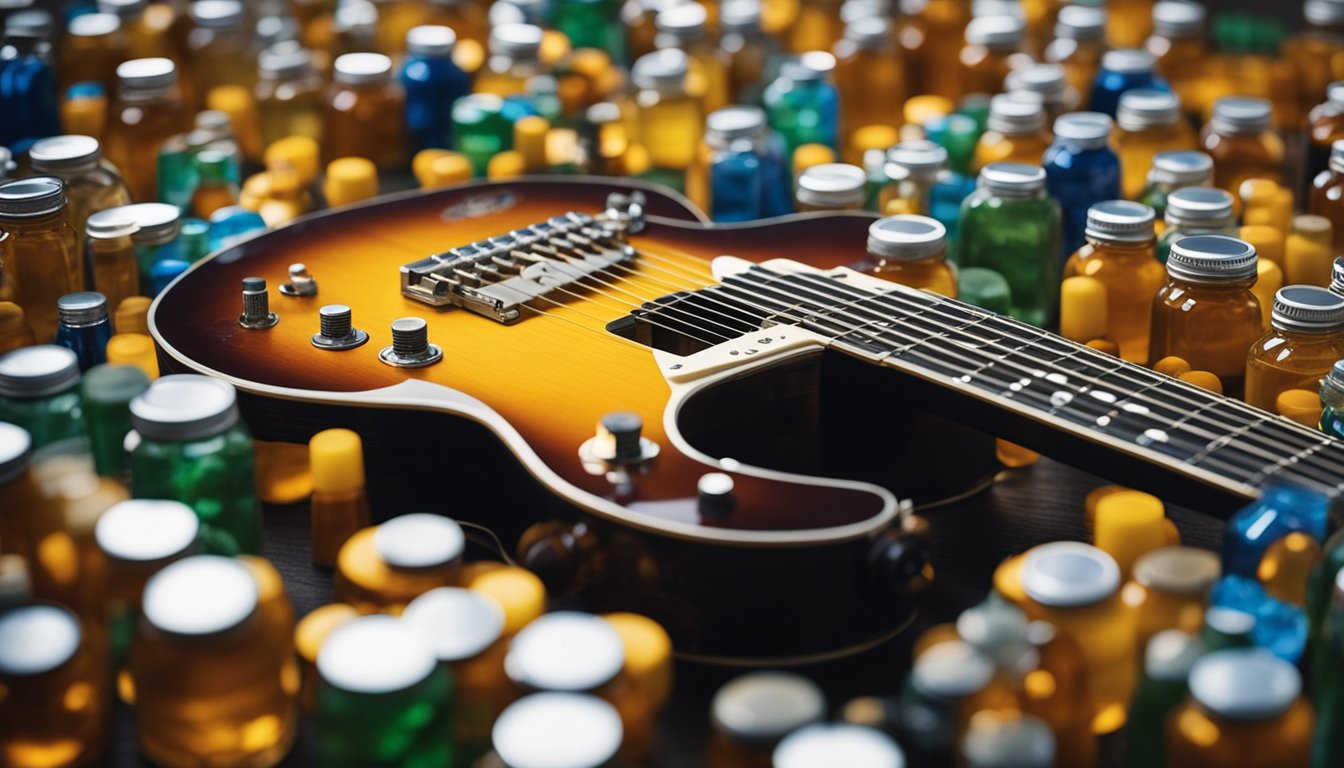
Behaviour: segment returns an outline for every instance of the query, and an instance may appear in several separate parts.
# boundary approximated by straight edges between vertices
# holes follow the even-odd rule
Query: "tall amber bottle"
[[[1117,114],[1116,146],[1121,162],[1123,196],[1128,199],[1137,199],[1146,184],[1148,172],[1157,154],[1164,152],[1196,149],[1198,141],[1193,129],[1181,114],[1181,100],[1174,94],[1162,90],[1136,89],[1122,93]]]
[[[39,344],[48,342],[54,337],[57,326],[57,301],[62,295],[82,289],[85,284],[85,269],[78,256],[75,233],[67,222],[67,200],[63,183],[54,177],[34,177],[0,184],[0,270],[0,290],[9,295],[24,309]]]
[[[730,87],[727,58],[724,53],[708,35],[708,14],[704,6],[692,1],[665,8],[657,14],[655,44],[658,49],[674,48],[684,51],[690,58],[690,72],[688,76],[688,89],[701,100],[706,113],[729,105]]]
[[[294,41],[284,41],[265,49],[259,56],[259,79],[255,92],[262,144],[268,147],[273,143],[290,136],[304,136],[317,141],[321,140],[323,101],[322,80],[314,68],[312,54]]]
[[[1307,203],[1307,210],[1311,214],[1323,217],[1331,222],[1333,237],[1332,243],[1336,256],[1344,256],[1344,137],[1334,142],[1331,150],[1328,169],[1317,174],[1312,181]]]
[[[975,17],[966,27],[964,35],[965,44],[957,56],[962,70],[962,93],[967,94],[975,93],[992,94],[1000,91],[1006,77],[1013,68],[1030,65],[1032,59],[1022,49],[1025,30],[1023,21],[1017,17],[1005,14]]]
[[[74,83],[91,81],[100,83],[108,93],[115,91],[117,66],[127,57],[127,49],[117,15],[107,13],[92,13],[77,16],[70,20],[65,38],[57,48],[60,67],[58,70],[61,94]]]
[[[1162,0],[1153,6],[1152,16],[1154,32],[1143,45],[1156,59],[1157,70],[1168,82],[1179,97],[1185,114],[1199,121],[1204,119],[1214,99],[1221,95],[1206,74],[1211,64],[1208,47],[1205,43],[1205,10],[1203,5],[1197,3]]]
[[[1272,107],[1268,100],[1254,98],[1226,97],[1215,101],[1212,118],[1201,135],[1201,146],[1214,160],[1214,185],[1236,195],[1243,180],[1260,178],[1282,183],[1285,148],[1283,141],[1272,129]]]
[[[897,215],[879,219],[870,225],[868,236],[868,258],[854,267],[859,270],[907,286],[926,290],[953,298],[957,297],[957,275],[955,267],[947,261],[946,229],[943,224],[927,216],[911,215]]]
[[[193,101],[197,109],[205,109],[210,91],[217,86],[234,85],[251,90],[257,81],[256,53],[253,47],[254,37],[248,29],[243,4],[237,0],[200,0],[192,3],[189,10],[193,26],[187,36],[185,50],[190,63]]]
[[[967,0],[931,0],[902,20],[898,38],[909,66],[910,93],[938,95],[955,101],[965,93],[960,71],[949,64],[955,60],[964,43],[964,31],[971,17],[970,4]]]
[[[328,91],[324,116],[322,155],[324,164],[343,157],[365,157],[384,170],[399,168],[408,164],[405,148],[404,109],[404,92],[393,79],[391,59],[379,53],[352,53],[339,56],[334,63],[332,83]]]
[[[1311,0],[1301,5],[1306,24],[1302,31],[1285,41],[1282,52],[1285,59],[1292,62],[1297,75],[1297,92],[1300,109],[1306,110],[1317,103],[1333,81],[1344,80],[1344,4],[1327,0]]]
[[[902,107],[907,96],[905,67],[899,55],[889,20],[876,17],[866,17],[851,21],[846,25],[844,35],[835,45],[836,66],[834,71],[835,83],[839,93],[841,138],[846,137],[859,128],[871,125],[900,126]]]
[[[1046,127],[1046,114],[1040,101],[1028,94],[1012,92],[995,96],[991,99],[987,131],[981,135],[975,150],[973,169],[976,173],[990,163],[1005,162],[1038,165],[1053,139]]]
[[[1145,365],[1149,360],[1149,340],[1153,300],[1166,281],[1165,271],[1155,256],[1154,211],[1144,204],[1115,200],[1093,205],[1088,212],[1084,245],[1068,259],[1064,267],[1064,277],[1087,276],[1100,280],[1106,288],[1107,326],[1104,337],[1118,345],[1121,358]]]
[[[128,60],[117,67],[119,85],[117,98],[110,108],[103,148],[108,159],[122,172],[133,199],[138,202],[154,201],[157,196],[157,156],[160,145],[170,137],[190,130],[192,125],[191,114],[180,93],[176,68],[171,60],[164,58]]]
[[[686,85],[690,64],[690,57],[678,49],[663,49],[639,58],[632,67],[631,78],[638,91],[636,98],[638,109],[636,121],[638,140],[648,151],[652,167],[656,170],[670,173],[673,180],[692,166],[703,134],[704,119],[699,100],[688,92]]]
[[[489,39],[489,56],[484,67],[477,73],[474,91],[503,97],[525,94],[529,78],[544,73],[540,56],[543,34],[543,30],[535,25],[510,23],[496,25],[491,31]]]
[[[1055,29],[1055,39],[1048,44],[1045,51],[1045,61],[1062,65],[1065,69],[1068,82],[1078,92],[1080,103],[1085,104],[1090,101],[1093,84],[1106,48],[1104,39],[1107,16],[1105,7],[1086,5],[1065,5],[1058,13]]]
[[[89,216],[98,211],[131,203],[129,190],[116,169],[102,159],[98,140],[88,136],[58,136],[37,141],[30,150],[29,155],[34,174],[54,176],[64,181],[67,200],[68,221],[76,233],[78,258],[84,263],[83,233]]]
[[[309,443],[310,468],[313,479],[313,495],[311,508],[312,558],[314,564],[330,567],[335,565],[340,549],[353,534],[369,525],[369,510],[364,488],[364,466],[361,440],[358,434],[348,429],[330,429],[317,433]]]
[[[1278,395],[1289,389],[1318,390],[1320,381],[1337,361],[1344,358],[1344,298],[1318,286],[1290,285],[1279,290],[1275,295],[1271,317],[1271,329],[1250,348],[1246,364],[1246,402],[1273,412]]]

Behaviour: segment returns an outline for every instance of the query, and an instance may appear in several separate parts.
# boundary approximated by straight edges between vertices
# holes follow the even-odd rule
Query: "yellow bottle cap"
[[[792,161],[793,173],[795,177],[809,168],[819,165],[837,162],[835,152],[827,145],[813,143],[811,144],[804,144],[796,148],[793,154]]]
[[[320,148],[317,142],[306,136],[291,136],[274,141],[265,151],[264,164],[269,171],[288,167],[297,173],[301,184],[305,186],[312,183],[318,176],[320,169]]]
[[[862,165],[865,154],[870,150],[879,150],[884,152],[900,141],[899,131],[893,126],[881,124],[863,126],[857,129],[851,135],[849,144],[850,162],[854,164]]]
[[[1257,279],[1252,291],[1259,301],[1262,312],[1262,324],[1265,328],[1269,327],[1275,293],[1284,285],[1284,273],[1279,264],[1267,259],[1257,259]]]
[[[473,168],[469,159],[461,153],[452,152],[433,161],[430,167],[429,180],[421,184],[426,188],[435,188],[470,181],[473,176]]]
[[[1067,277],[1060,285],[1060,334],[1066,338],[1082,343],[1095,339],[1105,338],[1107,334],[1107,294],[1105,284],[1096,278],[1085,276]]]
[[[333,207],[351,204],[374,197],[378,194],[378,183],[377,170],[374,164],[366,158],[358,157],[343,157],[328,163],[326,177],[323,184],[323,192],[328,204]]]
[[[1122,486],[1114,485],[1106,485],[1095,489],[1087,494],[1084,501],[1085,527],[1091,540],[1095,530],[1095,517],[1097,504],[1103,499],[1112,494],[1131,490]]]
[[[539,57],[543,64],[552,65],[564,59],[571,52],[572,47],[568,36],[557,30],[548,30],[543,31],[543,36],[539,51]]]
[[[1244,225],[1261,226],[1268,226],[1273,227],[1275,219],[1273,214],[1267,207],[1262,206],[1246,209],[1243,214],[1242,218]]]
[[[625,651],[624,671],[640,687],[655,709],[662,706],[671,694],[673,672],[671,639],[663,627],[653,620],[638,614],[622,612],[607,614],[603,616],[615,629],[622,639]]]
[[[361,438],[355,431],[337,428],[321,431],[312,437],[309,443],[309,464],[314,491],[335,493],[359,490],[366,483]]]
[[[1273,217],[1273,225],[1283,232],[1289,231],[1293,226],[1294,195],[1291,189],[1287,187],[1279,187],[1273,193],[1268,202],[1268,207]]]
[[[1223,394],[1223,387],[1219,378],[1213,372],[1192,370],[1178,375],[1179,379],[1218,394]]]
[[[527,170],[526,161],[522,153],[515,150],[508,150],[497,154],[491,157],[487,165],[487,178],[491,180],[504,180],[518,177],[524,175]]]
[[[1245,208],[1249,210],[1269,203],[1279,188],[1278,183],[1270,179],[1254,178],[1243,180],[1237,190],[1237,195]]]
[[[103,96],[94,96],[64,101],[60,107],[61,127],[66,133],[75,135],[102,136],[106,123],[107,99]]]
[[[498,601],[505,614],[504,636],[512,636],[529,623],[543,614],[546,608],[546,591],[540,579],[525,569],[513,565],[481,574],[466,584],[468,588],[488,595]]]
[[[949,99],[943,96],[930,94],[914,96],[906,100],[903,109],[904,123],[921,126],[931,120],[951,114],[955,109],[955,104]]]
[[[1158,498],[1142,492],[1127,490],[1109,494],[1097,501],[1095,521],[1094,544],[1114,558],[1124,575],[1128,575],[1137,559],[1144,554],[1166,544],[1164,505]]]
[[[452,58],[455,64],[468,74],[475,74],[483,65],[486,58],[485,48],[479,41],[471,39],[459,39],[453,49]]]
[[[308,664],[314,664],[322,645],[330,634],[341,625],[360,616],[359,612],[353,607],[344,603],[333,603],[318,607],[302,618],[295,627],[294,634],[295,649],[301,659]]]
[[[1279,265],[1283,264],[1285,236],[1278,228],[1265,224],[1253,224],[1240,227],[1239,238],[1255,246],[1260,262],[1269,261]]]
[[[114,326],[119,333],[135,333],[148,334],[147,315],[152,299],[140,296],[134,296],[123,299],[116,309],[114,320]]]
[[[431,178],[431,169],[435,160],[454,153],[450,150],[441,148],[427,148],[416,153],[412,159],[411,167],[413,175],[422,187],[426,187],[427,179]]]
[[[309,468],[308,450],[307,445],[275,441],[253,440],[258,496],[266,503],[281,505],[297,503],[309,497],[313,491],[312,477]]]
[[[1309,428],[1314,428],[1318,426],[1323,408],[1319,395],[1316,391],[1304,389],[1289,389],[1279,394],[1275,402],[1275,412]]]
[[[159,371],[154,343],[150,336],[140,333],[119,333],[112,336],[107,343],[106,352],[108,363],[132,365],[142,370],[150,380],[158,379]]]
[[[1099,351],[1112,356],[1119,356],[1119,349],[1116,343],[1107,339],[1093,339],[1086,342],[1085,346]]]
[[[1153,366],[1153,370],[1168,376],[1177,377],[1191,370],[1190,364],[1182,358],[1175,356],[1167,356],[1157,361]]]
[[[514,148],[522,155],[527,172],[541,172],[547,168],[546,137],[551,125],[545,118],[537,116],[525,116],[514,123]]]

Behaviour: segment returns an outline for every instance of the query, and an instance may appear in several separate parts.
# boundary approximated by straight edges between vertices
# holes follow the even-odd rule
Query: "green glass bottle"
[[[475,93],[460,98],[453,106],[452,113],[454,149],[466,155],[471,161],[474,173],[478,178],[485,175],[490,158],[499,153],[511,149],[513,144],[513,122],[505,113],[505,102],[495,94]]]
[[[613,63],[622,64],[627,62],[628,56],[624,26],[620,16],[621,3],[616,0],[557,0],[553,6],[552,17],[555,28],[566,35],[574,48],[594,48],[602,50],[610,56]]]
[[[1323,547],[1321,556],[1313,570],[1307,583],[1306,602],[1306,609],[1309,621],[1309,631],[1308,652],[1313,659],[1322,652],[1320,648],[1323,636],[1322,629],[1335,587],[1336,576],[1344,566],[1344,529],[1340,529],[1330,536]]]
[[[1127,725],[1127,742],[1126,765],[1132,768],[1160,768],[1164,767],[1165,737],[1166,717],[1187,697],[1189,672],[1204,650],[1199,638],[1181,631],[1172,629],[1159,632],[1150,639],[1145,650],[1144,676],[1131,704]]]
[[[256,487],[252,439],[239,418],[234,387],[224,382],[199,375],[173,375],[160,378],[130,404],[131,422],[136,434],[131,456],[132,492],[136,498],[173,499],[190,505],[201,520],[201,540],[206,553],[229,555],[260,553],[261,541],[261,516]]]
[[[956,248],[957,266],[987,268],[999,272],[1010,286],[1012,303],[1009,315],[1042,328],[1054,322],[1059,293],[1061,212],[1059,206],[1045,191],[1045,171],[1037,166],[1009,163],[992,163],[981,171],[975,192],[963,201],[961,211],[961,234]]]
[[[1205,153],[1193,150],[1159,152],[1153,159],[1145,185],[1136,200],[1153,208],[1158,218],[1164,218],[1167,204],[1167,197],[1177,189],[1190,186],[1210,186],[1212,182],[1213,160]]]
[[[315,715],[317,763],[334,768],[374,768],[400,766],[452,766],[455,752],[452,710],[452,681],[447,669],[439,665],[427,642],[399,618],[375,615],[354,619],[338,627],[323,644],[316,661],[319,677]]]
[[[1256,624],[1256,618],[1253,614],[1240,610],[1219,606],[1214,606],[1206,610],[1200,638],[1206,653],[1230,649],[1247,648],[1254,646],[1253,634]]]
[[[10,422],[30,432],[34,449],[63,440],[82,436],[81,407],[77,386],[80,378],[77,355],[68,348],[54,345],[37,345],[14,350],[0,357],[0,421]]]
[[[1337,438],[1344,439],[1344,359],[1335,363],[1332,369],[1322,381],[1319,395],[1323,405],[1322,415],[1319,424],[1321,430],[1327,434]]]
[[[971,175],[975,151],[981,134],[980,128],[975,119],[965,115],[955,113],[927,122],[924,126],[927,138],[942,146],[947,150],[948,160],[948,169],[963,175]]]
[[[96,470],[100,476],[124,480],[127,474],[127,465],[124,445],[126,435],[131,431],[130,402],[148,388],[149,380],[146,374],[135,365],[97,365],[85,373],[80,384],[80,397],[85,426],[88,434]]]
[[[1336,569],[1332,580],[1331,596],[1319,626],[1318,641],[1312,651],[1310,688],[1318,722],[1313,748],[1313,768],[1328,768],[1344,763],[1344,569]]]
[[[981,267],[970,267],[959,270],[958,296],[961,300],[984,309],[1001,314],[1009,314],[1012,307],[1011,289],[1003,275],[994,270]]]
[[[181,222],[178,240],[178,255],[181,260],[191,264],[198,261],[209,253],[209,222],[199,218],[185,218]]]

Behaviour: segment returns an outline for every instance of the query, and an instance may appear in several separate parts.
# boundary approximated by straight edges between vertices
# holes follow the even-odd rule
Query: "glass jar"
[[[1157,257],[1163,264],[1167,261],[1172,244],[1183,237],[1196,234],[1213,234],[1234,237],[1239,233],[1233,213],[1233,197],[1223,189],[1202,186],[1180,187],[1166,196],[1165,226],[1157,247]]]
[[[966,733],[960,744],[959,755],[966,768],[996,768],[1005,764],[1021,768],[1050,768],[1057,765],[1055,739],[1047,724],[1038,717],[1010,710],[986,710],[971,716]]]
[[[976,147],[973,168],[977,173],[988,164],[999,162],[1026,164],[1038,164],[1052,141],[1046,127],[1046,112],[1038,99],[1023,96],[1015,91],[994,96],[990,101],[990,109],[986,132],[982,134]]]
[[[1208,81],[1206,71],[1210,63],[1210,53],[1205,42],[1205,9],[1202,4],[1162,0],[1152,6],[1153,33],[1144,43],[1144,48],[1155,57],[1157,70],[1177,94],[1186,116],[1197,123],[1207,114],[1217,93]]]
[[[1121,96],[1117,116],[1116,144],[1123,172],[1122,191],[1126,199],[1136,199],[1142,192],[1147,182],[1147,175],[1158,153],[1195,150],[1198,141],[1193,130],[1181,115],[1181,100],[1170,92],[1141,89],[1129,90]]]
[[[38,342],[45,343],[54,337],[57,325],[57,301],[60,296],[82,289],[86,281],[84,264],[78,257],[77,237],[67,221],[67,199],[62,181],[52,177],[34,177],[0,183],[0,291],[23,307]]]
[[[504,100],[492,94],[474,93],[461,98],[453,106],[453,122],[454,148],[469,158],[476,177],[484,176],[491,157],[512,148],[513,136],[513,122],[505,112]]]
[[[1243,389],[1246,355],[1261,334],[1261,308],[1252,290],[1257,274],[1255,249],[1245,242],[1231,237],[1212,235],[1185,236],[1172,244],[1167,266],[1169,280],[1154,299],[1149,356],[1154,361],[1173,355],[1186,360],[1192,369],[1212,372],[1221,382],[1225,394],[1239,398]]]
[[[552,17],[556,29],[565,34],[575,49],[588,48],[601,50],[608,55],[611,61],[623,63],[629,61],[624,24],[622,23],[620,3],[615,0],[557,0],[553,6]]]
[[[1296,76],[1298,103],[1303,110],[1318,102],[1327,91],[1331,82],[1344,79],[1344,11],[1338,4],[1327,0],[1310,0],[1302,4],[1302,15],[1306,24],[1299,32],[1283,42],[1282,56],[1291,66]]]
[[[795,210],[799,212],[853,210],[862,210],[864,201],[864,193],[867,177],[863,169],[857,166],[838,163],[827,163],[809,167],[800,174],[796,182],[795,199]]]
[[[116,67],[129,57],[119,18],[112,13],[86,13],[70,19],[65,37],[57,49],[60,59],[58,72],[61,94],[78,82],[98,82],[109,93],[116,88]]]
[[[600,768],[611,763],[622,747],[623,732],[620,718],[612,705],[596,697],[583,694],[548,692],[526,696],[513,703],[502,713],[491,731],[495,757],[503,764],[511,766],[533,766],[546,765],[555,768]],[[556,722],[568,724],[564,730],[555,727]]]
[[[392,61],[382,54],[366,53],[352,53],[339,56],[333,64],[333,79],[327,93],[323,127],[322,158],[325,163],[344,157],[362,157],[370,160],[382,170],[396,169],[408,164],[405,149],[405,96],[403,90],[392,79]]]
[[[887,216],[872,223],[868,231],[868,258],[853,269],[914,288],[923,289],[953,298],[957,298],[957,272],[947,261],[946,229],[940,222],[926,216],[912,215]]]
[[[1272,114],[1271,103],[1264,99],[1236,97],[1223,97],[1214,102],[1212,119],[1204,128],[1200,139],[1202,147],[1214,160],[1214,185],[1236,195],[1243,181],[1250,179],[1265,179],[1278,183],[1282,183],[1285,148],[1282,140],[1272,129]]]
[[[901,20],[898,38],[907,61],[911,93],[937,95],[955,101],[965,94],[962,73],[958,68],[948,66],[948,62],[955,60],[964,44],[964,31],[971,18],[970,6],[961,0],[931,0],[918,6]]]
[[[54,343],[75,352],[81,372],[106,362],[106,345],[112,331],[106,297],[99,293],[82,291],[64,295],[57,301],[58,327]]]
[[[1013,70],[1005,79],[1004,88],[1007,93],[1018,92],[1019,96],[1030,98],[1040,103],[1045,112],[1046,120],[1050,122],[1063,114],[1077,110],[1080,100],[1077,90],[1068,82],[1066,69],[1060,64],[1035,64]]]
[[[0,357],[0,421],[8,421],[30,432],[33,449],[83,435],[82,415],[77,388],[79,380],[78,357],[67,348],[53,345],[39,345],[17,349]]]
[[[1155,215],[1164,228],[1168,196],[1178,188],[1193,186],[1210,186],[1212,182],[1212,161],[1207,154],[1199,151],[1158,152],[1153,158],[1144,186],[1136,197],[1138,201],[1154,209]]]
[[[320,142],[322,136],[323,92],[322,79],[314,68],[312,54],[296,41],[284,41],[273,45],[262,51],[259,57],[259,78],[254,92],[258,111],[261,143],[268,148],[275,142],[290,136],[304,136]]]
[[[1142,364],[1149,362],[1149,335],[1153,298],[1166,280],[1165,271],[1155,257],[1154,212],[1145,205],[1121,200],[1113,200],[1096,204],[1089,209],[1084,245],[1069,258],[1063,269],[1063,277],[1088,276],[1101,281],[1106,290],[1107,325],[1104,337],[1117,344],[1123,359]]]
[[[782,55],[778,43],[773,36],[765,34],[761,27],[761,4],[750,0],[728,0],[719,6],[719,20],[722,31],[719,45],[726,56],[730,90],[733,104],[761,105],[763,89],[770,80],[769,71]]]
[[[544,73],[540,55],[543,33],[541,28],[530,24],[507,23],[494,26],[489,37],[489,55],[485,67],[476,74],[475,92],[479,94],[490,94],[502,97],[517,96],[526,94],[528,81],[534,76]]]
[[[744,674],[723,685],[715,694],[711,704],[712,727],[708,742],[708,768],[770,768],[773,748],[788,734],[810,723],[820,722],[826,715],[825,699],[820,687],[806,678],[790,672],[761,671]]]
[[[311,507],[311,559],[314,564],[326,567],[335,566],[341,546],[358,531],[369,526],[369,509],[366,495],[362,442],[358,434],[348,429],[328,429],[317,433],[309,442],[309,462],[313,488]]]
[[[711,113],[706,119],[705,135],[700,155],[708,165],[708,169],[697,173],[706,176],[704,207],[715,222],[748,221],[763,217],[767,183],[774,185],[787,183],[781,158],[767,158],[766,136],[767,130],[765,114],[759,107],[730,107]]]
[[[888,150],[883,170],[887,181],[879,191],[878,210],[887,215],[899,215],[908,214],[931,215],[932,191],[947,167],[948,153],[942,146],[931,141],[910,141],[896,144]]]
[[[1283,269],[1286,282],[1317,286],[1328,286],[1331,280],[1334,251],[1332,244],[1334,237],[1332,222],[1323,216],[1309,215],[1293,216],[1290,232],[1285,244]]]
[[[994,94],[1001,90],[1006,77],[1013,69],[1030,65],[1031,57],[1023,51],[1025,23],[1015,16],[1005,14],[974,16],[966,26],[964,35],[965,45],[957,56],[962,73],[962,94]],[[947,66],[949,62],[943,61],[940,65]]]
[[[207,148],[196,153],[196,164],[198,180],[192,196],[190,206],[191,214],[200,219],[209,219],[217,210],[238,204],[240,188],[236,180],[234,158],[224,152]]]
[[[1316,389],[1320,380],[1327,375],[1336,361],[1344,358],[1344,297],[1337,296],[1325,288],[1308,285],[1289,285],[1276,292],[1271,317],[1271,330],[1251,346],[1246,365],[1246,400],[1249,404],[1272,411],[1279,394],[1290,389]]]
[[[201,519],[201,540],[205,552],[230,555],[260,552],[261,540],[261,513],[257,497],[252,440],[239,418],[234,388],[225,382],[197,375],[182,374],[161,377],[131,403],[132,424],[137,436],[131,456],[132,490],[137,498],[173,499],[190,505]]]
[[[1203,652],[1203,647],[1197,636],[1178,630],[1163,630],[1144,645],[1144,674],[1129,710],[1126,740],[1127,752],[1126,765],[1135,768],[1162,765],[1166,747],[1166,721],[1171,712],[1181,705],[1188,693],[1187,681],[1191,669]]]
[[[707,31],[708,15],[704,6],[696,2],[667,5],[655,16],[655,46],[660,49],[676,49],[684,51],[690,59],[687,89],[701,101],[704,112],[712,112],[729,104],[729,78],[726,58],[715,42],[709,38]]]
[[[427,148],[445,148],[453,146],[452,123],[453,103],[471,91],[470,77],[455,64],[452,58],[457,39],[453,29],[441,26],[420,26],[411,29],[406,36],[407,56],[400,68],[398,78],[406,94],[406,123],[409,134],[409,150],[414,153]]]
[[[154,283],[153,270],[160,262],[181,261],[177,242],[181,224],[181,212],[176,206],[160,203],[138,203],[109,210],[115,212],[108,214],[109,222],[125,220],[132,223],[134,228],[130,235],[134,247],[139,286],[145,291],[151,291]]]
[[[668,174],[668,181],[678,186],[684,184],[683,176],[695,161],[704,127],[704,119],[699,100],[689,93],[687,85],[691,57],[679,49],[664,49],[644,56],[635,62],[630,76],[638,91],[636,98],[638,110],[636,121],[638,140],[648,151],[651,164],[655,170]]]
[[[106,157],[121,171],[133,200],[148,201],[156,199],[158,174],[155,159],[161,145],[171,137],[189,130],[192,118],[178,86],[178,75],[173,62],[165,58],[127,60],[117,67],[118,83],[117,98],[111,106],[103,146]]]
[[[784,139],[786,155],[792,157],[799,146],[810,143],[821,144],[835,151],[839,151],[838,136],[838,92],[831,80],[831,74],[835,67],[835,57],[828,53],[813,50],[795,59],[786,60],[781,66],[779,76],[764,90],[763,99],[771,128]]]
[[[1054,321],[1058,297],[1061,217],[1059,204],[1045,192],[1046,174],[1041,167],[1015,164],[992,164],[981,170],[976,190],[961,205],[961,233],[957,243],[955,263],[961,268],[985,268],[1000,273],[1011,287],[1012,317],[1042,328]]]
[[[247,27],[243,3],[236,0],[198,0],[190,5],[189,12],[193,26],[187,35],[184,49],[190,62],[194,102],[197,110],[205,109],[211,90],[219,86],[234,85],[246,88],[249,92],[254,88],[257,78],[257,61],[253,43],[254,39]]]
[[[453,520],[437,515],[418,513],[394,517],[379,525],[358,531],[347,540],[338,553],[333,587],[335,598],[354,606],[363,613],[389,612],[398,613],[414,598],[437,587],[456,586],[461,579],[461,562],[465,541],[461,527]]]
[[[28,154],[34,174],[59,178],[64,183],[67,200],[68,222],[76,234],[77,251],[81,264],[85,263],[83,236],[88,217],[97,211],[131,203],[130,192],[115,167],[102,159],[98,141],[90,136],[53,136],[34,143]]]
[[[1104,39],[1107,16],[1106,8],[1100,6],[1073,4],[1059,8],[1054,31],[1055,39],[1048,43],[1045,50],[1045,60],[1064,66],[1067,82],[1078,93],[1079,103],[1088,103],[1106,46]]]
[[[0,421],[0,500],[8,510],[25,510],[25,514],[7,514],[0,517],[0,555],[16,555],[26,558],[31,551],[32,540],[29,530],[29,519],[39,517],[41,513],[40,498],[29,469],[32,457],[33,441],[27,430],[7,421]],[[35,533],[39,538],[46,533],[46,525],[39,525]]]
[[[51,45],[48,31],[13,27],[7,21],[3,41],[6,53],[0,60],[0,98],[8,106],[6,119],[0,122],[0,146],[20,150],[38,139],[58,134],[61,130],[61,113],[56,74],[51,62]]]
[[[839,97],[841,136],[851,136],[859,128],[872,125],[900,126],[902,107],[908,94],[905,69],[889,20],[874,16],[853,19],[846,24],[843,38],[835,44],[835,82]]]
[[[132,365],[104,364],[90,369],[83,377],[80,387],[82,411],[96,470],[100,476],[123,480],[128,478],[127,453],[125,449],[125,437],[131,431],[129,402],[149,387],[149,377],[141,368]]]
[[[1135,561],[1131,580],[1123,587],[1122,596],[1125,603],[1135,612],[1137,624],[1137,650],[1141,655],[1149,646],[1150,640],[1163,631],[1177,630],[1183,633],[1197,634],[1201,629],[1210,591],[1221,572],[1218,556],[1209,550],[1180,546],[1165,546],[1149,551]]]
[[[173,25],[176,20],[177,11],[172,8],[150,7],[148,0],[100,0],[98,7],[101,12],[112,13],[118,16],[126,46],[126,58],[168,57],[177,61],[181,58],[178,49],[179,40],[174,39]]]
[[[1137,49],[1121,49],[1108,51],[1103,55],[1100,69],[1093,84],[1089,106],[1089,111],[1103,113],[1114,120],[1117,113],[1121,95],[1127,91],[1137,89],[1159,90],[1166,91],[1169,87],[1165,80],[1156,73],[1156,58],[1148,51]]]
[[[1311,190],[1323,185],[1322,180],[1335,170],[1329,162],[1333,156],[1333,145],[1344,138],[1344,81],[1329,84],[1327,99],[1312,109],[1308,117],[1306,154],[1303,162],[1310,195]]]
[[[1054,141],[1046,151],[1041,163],[1045,170],[1047,188],[1051,197],[1057,201],[1065,213],[1061,233],[1061,261],[1084,245],[1088,211],[1096,203],[1121,198],[1121,171],[1119,158],[1109,145],[1113,120],[1103,114],[1092,111],[1062,115],[1054,124]]]

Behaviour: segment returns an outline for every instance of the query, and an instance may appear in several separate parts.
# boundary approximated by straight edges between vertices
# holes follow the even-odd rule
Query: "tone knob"
[[[443,356],[442,348],[428,342],[428,322],[419,316],[396,319],[391,326],[393,344],[382,349],[379,356],[383,362],[396,367],[413,368],[425,367],[441,360]]]
[[[713,519],[721,519],[731,513],[735,505],[734,491],[734,480],[730,475],[720,472],[711,472],[701,476],[698,482],[698,505],[700,513],[703,517]]]
[[[636,412],[611,412],[601,417],[599,434],[607,436],[613,449],[610,460],[616,463],[628,463],[642,459],[641,441],[642,419]]]
[[[361,346],[368,341],[368,334],[352,326],[352,311],[349,306],[333,304],[321,307],[319,311],[320,332],[312,336],[311,342],[317,348],[330,350],[346,350]]]
[[[308,271],[305,265],[301,263],[290,264],[288,272],[289,276],[288,281],[280,285],[279,289],[282,294],[293,297],[304,297],[317,295],[319,285]]]
[[[269,298],[265,278],[257,277],[246,277],[242,282],[243,311],[239,318],[240,326],[250,329],[267,329],[276,325],[279,319],[277,315],[269,310]]]

